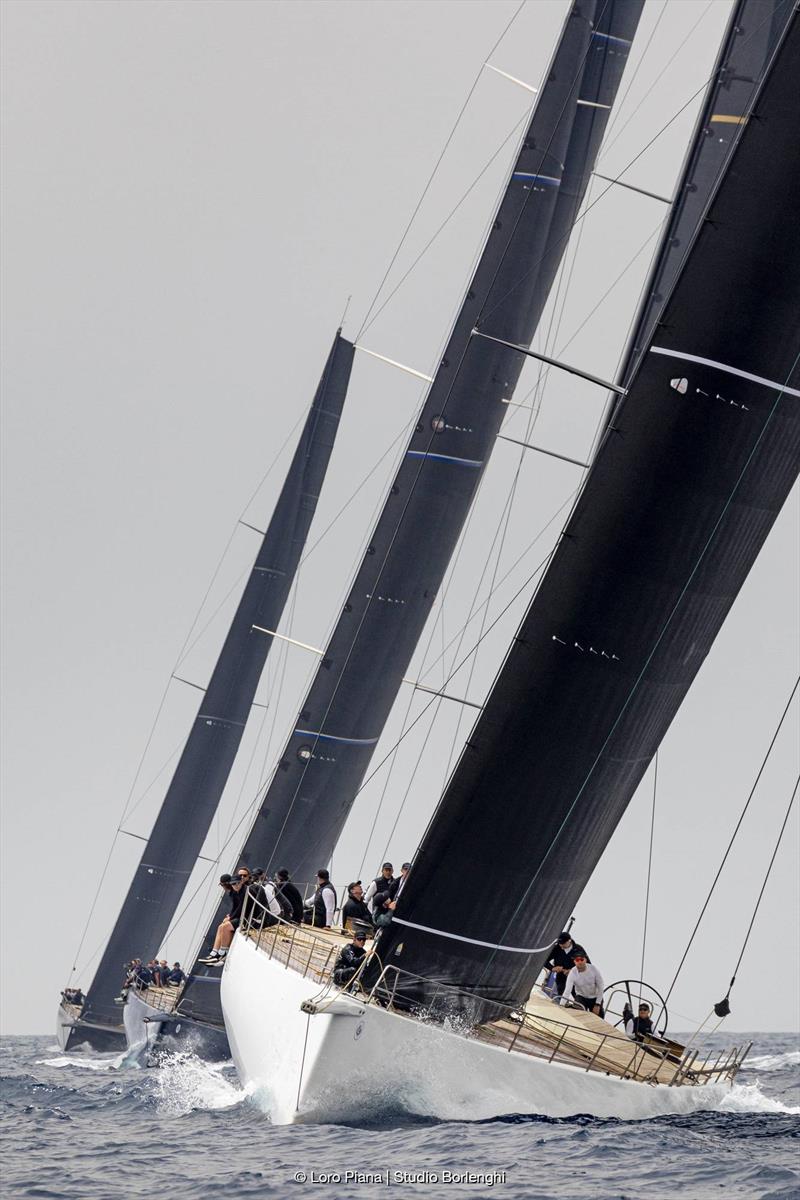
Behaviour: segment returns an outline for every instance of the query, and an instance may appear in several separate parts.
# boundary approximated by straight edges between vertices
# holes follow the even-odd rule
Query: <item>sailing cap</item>
[[[219,879],[220,884],[228,883],[232,883],[232,876],[229,874],[223,874]]]
[[[385,862],[383,865],[382,870],[387,870],[385,869],[393,870],[393,866],[391,862]]]
[[[572,940],[570,932],[563,932],[558,936],[557,943],[559,945]]]
[[[402,864],[402,868],[401,869],[406,871],[410,870],[411,866],[411,862],[406,862]]]
[[[276,876],[279,879],[286,881],[289,879],[289,871],[284,868],[277,871]]]

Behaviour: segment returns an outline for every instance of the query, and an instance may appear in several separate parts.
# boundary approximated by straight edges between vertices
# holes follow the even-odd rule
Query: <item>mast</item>
[[[252,866],[287,867],[301,881],[310,880],[333,851],[440,587],[524,362],[510,348],[471,335],[475,328],[528,345],[533,336],[585,190],[641,12],[642,0],[576,0],[568,15],[555,55],[476,269],[423,406],[418,423],[316,675],[241,855]]]
[[[286,480],[190,732],[128,892],[87,995],[80,1021],[121,1026],[121,1010],[112,1003],[123,978],[123,965],[135,955],[143,957],[157,953],[203,845],[235,759],[273,638],[252,630],[253,624],[276,630],[292,585],[330,459],[352,367],[355,347],[337,332]],[[70,1035],[74,1041],[91,1040],[91,1028],[82,1028]]]
[[[569,915],[716,637],[800,469],[800,227],[795,216],[800,170],[795,141],[800,109],[800,24],[794,10],[756,99],[737,126],[739,136],[641,356],[626,397],[617,404],[581,495],[421,844],[392,925],[380,936],[380,960],[406,971],[406,999],[430,1000],[436,981],[472,992],[471,1016],[480,1015],[480,997],[523,1003],[553,942]],[[492,881],[452,897],[453,878]]]

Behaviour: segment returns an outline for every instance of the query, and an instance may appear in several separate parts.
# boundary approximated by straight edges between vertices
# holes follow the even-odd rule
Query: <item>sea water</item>
[[[245,1095],[230,1064],[210,1066],[187,1054],[168,1059],[159,1067],[140,1069],[126,1064],[123,1057],[62,1053],[49,1037],[9,1037],[0,1046],[3,1115],[0,1166],[2,1196],[65,1200],[124,1200],[141,1197],[324,1197],[339,1200],[416,1196],[437,1200],[458,1200],[462,1197],[502,1197],[517,1200],[660,1200],[665,1197],[783,1200],[800,1198],[800,1050],[796,1036],[787,1034],[728,1035],[725,1041],[755,1041],[748,1063],[717,1111],[628,1122],[581,1117],[559,1120],[523,1117],[477,1122],[416,1120],[403,1114],[403,1103],[364,1111],[362,1120],[346,1125],[273,1127],[255,1098]]]

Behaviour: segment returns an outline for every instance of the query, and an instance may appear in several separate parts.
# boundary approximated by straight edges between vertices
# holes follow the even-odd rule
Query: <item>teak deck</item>
[[[633,1041],[607,1021],[586,1010],[555,1005],[537,986],[521,1011],[475,1028],[465,1035],[502,1049],[653,1085],[679,1086],[732,1078],[745,1056],[735,1051],[723,1062],[706,1063],[673,1043],[660,1043],[655,1039],[646,1044]],[[332,987],[332,970],[341,948],[350,941],[350,935],[337,928],[329,930],[281,923],[261,930],[252,928],[241,931],[265,954],[324,987]],[[145,1000],[161,1011],[173,1012],[183,989],[148,987]],[[358,997],[365,1003],[374,1003],[374,989]],[[403,1010],[402,1016],[413,1018],[413,1014]]]

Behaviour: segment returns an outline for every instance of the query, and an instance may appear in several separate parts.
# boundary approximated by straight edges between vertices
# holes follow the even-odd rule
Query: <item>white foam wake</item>
[[[745,1113],[800,1114],[800,1106],[789,1106],[784,1104],[778,1099],[765,1095],[761,1090],[759,1082],[751,1084],[734,1084],[730,1091],[721,1100],[717,1107],[720,1112]]]
[[[164,1054],[157,1070],[151,1073],[154,1083],[157,1102],[159,1110],[170,1115],[183,1115],[196,1110],[215,1110],[229,1108],[239,1103],[248,1095],[248,1091],[226,1078],[223,1073],[230,1063],[210,1063],[203,1061],[190,1052]]]
[[[782,1070],[791,1067],[800,1065],[800,1049],[778,1054],[756,1056],[746,1059],[743,1070],[770,1071]]]
[[[36,1065],[42,1065],[59,1069],[69,1067],[73,1067],[95,1071],[106,1071],[120,1069],[126,1057],[125,1053],[105,1058],[86,1056],[77,1056],[63,1055],[47,1059],[35,1060]]]

